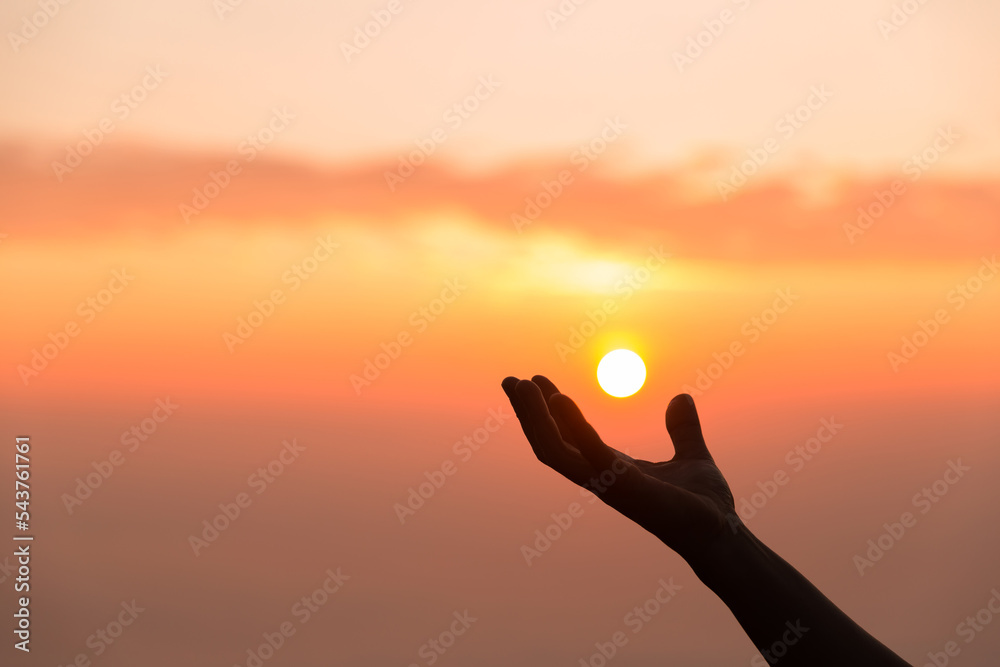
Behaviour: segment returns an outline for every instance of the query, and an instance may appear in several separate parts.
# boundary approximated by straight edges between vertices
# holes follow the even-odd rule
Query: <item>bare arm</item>
[[[684,393],[674,398],[666,410],[666,426],[674,445],[675,457],[665,462],[638,461],[605,444],[585,419],[577,406],[547,379],[537,375],[531,381],[508,377],[502,384],[537,458],[570,480],[594,492],[602,500],[658,537],[687,561],[700,579],[724,601],[768,663],[791,667],[817,667],[851,665],[904,667],[907,663],[856,624],[796,570],[757,539],[737,517],[731,490],[706,447],[692,397]]]

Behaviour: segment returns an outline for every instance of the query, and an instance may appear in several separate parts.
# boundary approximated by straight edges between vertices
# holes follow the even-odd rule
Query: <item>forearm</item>
[[[762,543],[743,525],[737,531],[722,538],[717,546],[691,564],[699,578],[724,601],[768,663],[791,667],[816,667],[852,665],[903,667],[909,665],[855,623],[794,568]]]

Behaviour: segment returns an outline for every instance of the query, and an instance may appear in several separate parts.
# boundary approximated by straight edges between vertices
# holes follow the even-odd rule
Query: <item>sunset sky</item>
[[[996,474],[1000,474],[1000,89],[999,4],[986,2],[926,3],[911,16],[891,2],[846,1],[829,7],[752,1],[583,3],[565,17],[558,2],[306,2],[44,3],[15,0],[0,9],[6,44],[0,51],[0,307],[3,313],[0,401],[5,438],[31,436],[35,549],[32,653],[3,648],[4,664],[70,665],[82,653],[97,666],[239,665],[287,620],[296,628],[265,665],[579,665],[667,580],[683,588],[611,661],[627,666],[748,664],[757,653],[729,612],[666,547],[535,460],[499,386],[504,376],[545,374],[577,402],[607,442],[644,459],[670,458],[662,411],[676,393],[693,392],[708,442],[738,501],[748,501],[781,469],[792,479],[746,521],[755,534],[804,573],[860,624],[915,666],[956,640],[959,666],[987,665],[1000,651],[1000,622],[968,637],[958,627],[1000,588]],[[597,361],[618,346],[636,350],[648,366],[647,384],[632,398],[612,399],[595,383]],[[575,501],[585,512],[537,561],[526,563],[522,550]],[[877,562],[860,572],[856,560],[907,510],[918,523]],[[293,610],[338,568],[350,578],[305,620]],[[790,462],[827,418],[844,423],[844,430],[803,465]],[[915,499],[959,459],[970,470],[923,512]],[[251,501],[206,548],[193,540],[243,492]],[[112,645],[92,640],[133,599],[145,609]],[[426,644],[466,611],[479,620],[432,660]],[[451,464],[453,474],[405,519],[398,508]],[[16,600],[0,555],[3,614]]]

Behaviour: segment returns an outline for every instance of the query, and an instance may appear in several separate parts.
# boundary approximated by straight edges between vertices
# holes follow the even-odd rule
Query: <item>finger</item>
[[[553,396],[560,393],[557,387],[547,377],[540,375],[534,375],[531,380],[539,387],[548,405]],[[579,449],[571,430],[568,424],[564,423],[560,414],[550,409],[550,413],[555,420],[564,440],[574,447]]]
[[[581,474],[590,473],[587,469],[581,470],[580,462],[583,462],[578,453],[572,449],[565,443],[558,425],[550,413],[541,389],[530,380],[519,380],[514,388],[534,438],[533,446],[540,460],[573,481],[581,484]]]
[[[532,425],[521,399],[516,392],[516,386],[520,380],[515,377],[511,376],[504,379],[501,385],[510,402],[512,407],[524,433],[534,453],[539,460],[545,463],[542,450],[538,446]]]
[[[704,440],[700,423],[693,399],[689,394],[679,394],[673,398],[667,408],[665,416],[666,427],[674,446],[675,458],[700,459],[712,459]]]
[[[556,451],[547,453],[536,433],[533,422],[523,401],[517,393],[516,387],[520,380],[515,377],[508,377],[502,383],[502,387],[510,400],[523,431],[539,461],[544,463],[575,483],[582,485],[595,474],[588,462],[576,451],[564,445],[551,448]],[[560,427],[560,434],[565,437]],[[553,388],[551,382],[547,383]]]
[[[587,422],[579,408],[568,396],[558,394],[552,397],[552,409],[567,426],[573,437],[577,440],[581,454],[599,471],[608,470],[614,462],[618,459],[614,450],[603,442],[593,427]]]
[[[593,427],[587,422],[579,408],[568,396],[558,394],[552,397],[551,408],[569,428],[583,457],[591,464],[597,473],[596,477],[588,482],[587,487],[611,505],[622,510],[627,506],[640,506],[645,487],[645,477],[629,459],[624,458],[613,448],[604,443]]]
[[[547,402],[551,395],[558,393],[560,393],[555,384],[546,377],[541,375],[534,375],[531,379],[539,388]]]

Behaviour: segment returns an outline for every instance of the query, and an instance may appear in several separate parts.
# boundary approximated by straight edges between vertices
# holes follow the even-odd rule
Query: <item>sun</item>
[[[643,386],[646,376],[646,367],[639,355],[629,349],[616,349],[606,354],[599,363],[597,369],[597,375],[598,381],[603,390],[611,396],[620,397],[626,397],[634,394]]]

